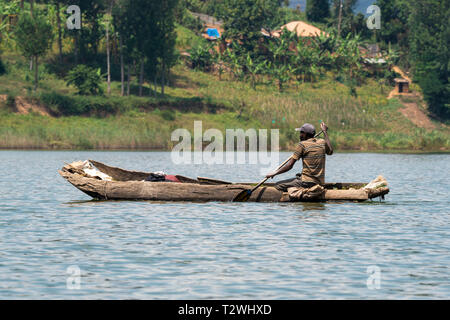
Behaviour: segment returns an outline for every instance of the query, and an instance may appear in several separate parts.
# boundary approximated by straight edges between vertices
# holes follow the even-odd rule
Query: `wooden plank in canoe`
[[[197,179],[201,184],[212,185],[228,185],[233,183],[221,180],[209,178],[203,177],[198,177]]]

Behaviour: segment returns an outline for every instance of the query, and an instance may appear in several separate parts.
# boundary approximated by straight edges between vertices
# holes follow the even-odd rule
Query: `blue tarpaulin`
[[[207,34],[209,37],[213,37],[220,38],[220,34],[217,29],[213,28],[208,28],[207,30]]]

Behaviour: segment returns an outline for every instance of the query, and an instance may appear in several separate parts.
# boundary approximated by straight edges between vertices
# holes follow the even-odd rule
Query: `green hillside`
[[[427,108],[420,95],[420,89],[416,84],[411,86],[413,94],[405,97],[386,99],[393,89],[392,82],[367,76],[355,86],[351,86],[334,72],[328,71],[316,75],[314,81],[296,81],[292,78],[286,80],[281,91],[278,82],[268,75],[258,73],[252,82],[247,77],[238,78],[228,69],[218,71],[217,65],[205,71],[190,69],[191,61],[184,53],[206,46],[207,41],[187,27],[177,24],[175,29],[178,58],[169,73],[164,93],[151,81],[146,80],[143,84],[143,95],[139,96],[139,75],[136,71],[131,75],[130,96],[121,96],[120,72],[118,50],[113,55],[111,93],[107,94],[106,81],[101,82],[102,95],[78,95],[76,87],[67,85],[67,65],[74,65],[70,55],[73,43],[65,39],[63,43],[63,60],[59,61],[57,44],[53,43],[51,49],[41,60],[39,72],[39,87],[37,91],[33,90],[34,71],[30,71],[29,60],[20,55],[17,48],[12,44],[3,43],[1,59],[6,71],[0,78],[0,148],[61,149],[144,149],[170,150],[175,143],[170,140],[172,130],[184,127],[192,132],[194,121],[203,121],[203,130],[215,127],[223,132],[227,129],[280,129],[280,147],[284,150],[292,150],[298,139],[295,128],[308,121],[318,127],[320,119],[327,123],[331,139],[337,150],[376,151],[450,151],[450,130],[446,124],[429,118]],[[106,43],[103,37],[92,65],[100,65],[102,74],[106,74]],[[414,115],[400,112],[408,105],[415,108],[426,121],[419,122]]]

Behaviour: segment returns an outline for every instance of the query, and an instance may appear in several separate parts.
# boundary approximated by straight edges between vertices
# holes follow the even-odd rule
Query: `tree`
[[[9,2],[11,3],[0,2],[0,45],[10,45],[13,32],[13,28],[11,28],[10,21],[5,16],[12,15],[18,15],[20,8],[17,2]]]
[[[244,72],[243,67],[244,63],[245,62],[241,61],[243,56],[241,56],[235,53],[241,51],[239,48],[235,51],[237,45],[239,44],[235,44],[234,49],[235,50],[231,50],[228,47],[223,56],[224,61],[229,67],[229,68],[233,74],[234,79],[239,81],[244,79]]]
[[[311,43],[307,45],[302,41],[298,41],[296,47],[296,55],[293,56],[294,67],[293,72],[296,77],[298,82],[313,81],[319,72],[319,63],[318,58],[320,54],[320,50],[318,46],[314,46],[315,42]]]
[[[277,80],[278,84],[278,88],[280,92],[283,90],[284,83],[288,82],[295,71],[295,67],[293,61],[294,57],[296,56],[296,52],[291,49],[291,43],[297,43],[299,39],[296,33],[286,30],[281,33],[280,38],[273,39],[269,44],[267,48],[270,54],[270,58],[268,64],[268,69],[271,76]]]
[[[204,71],[210,71],[213,65],[214,61],[213,48],[211,44],[202,42],[198,45],[188,50],[190,64],[193,69]]]
[[[78,90],[78,94],[83,95],[100,95],[104,92],[101,86],[102,80],[101,70],[88,67],[84,65],[78,65],[68,73],[67,78],[67,85],[74,85]]]
[[[55,1],[56,3],[56,14],[57,20],[58,38],[58,42],[59,54],[60,64],[62,61],[62,31],[61,22],[60,3],[59,1]]]
[[[29,0],[30,4],[30,13],[33,18],[34,15],[34,0]]]
[[[108,11],[105,17],[105,22],[106,36],[106,40],[107,62],[107,95],[111,94],[111,66],[110,57],[111,53],[110,44],[110,36],[111,20],[112,12],[115,0],[109,0]]]
[[[450,53],[448,49],[450,46],[450,26],[447,19],[450,15],[450,6],[448,0],[441,1],[437,0],[411,0],[411,14],[409,19],[410,37],[410,56],[414,71],[414,78],[422,89],[424,97],[427,102],[432,113],[445,119],[450,119],[450,96],[449,69]]]
[[[409,1],[401,0],[377,0],[376,5],[380,8],[381,18],[383,23],[382,28],[378,32],[380,40],[387,44],[388,43],[395,44],[399,42],[407,36],[408,28],[409,5],[408,4]]]
[[[409,57],[409,33],[408,18],[410,14],[410,8],[409,1],[405,0],[377,0],[376,4],[380,7],[381,12],[382,25],[380,30],[375,30],[377,39],[380,41],[380,46],[384,49],[393,47],[399,52],[401,59],[398,60],[403,68],[410,68]]]
[[[104,12],[107,6],[106,0],[59,0],[66,5],[75,5],[79,6],[82,14],[81,17],[81,29],[70,30],[69,33],[73,36],[75,44],[74,52],[75,56],[75,63],[78,63],[79,58],[84,63],[91,59],[92,57],[97,55],[100,41],[103,36],[104,32],[100,23],[100,19]]]
[[[330,15],[329,1],[327,0],[307,0],[306,10],[306,14],[307,18],[309,21],[318,22],[322,22],[324,19],[329,17]]]
[[[143,0],[120,0],[113,11],[114,25],[118,33],[122,43],[121,50],[129,66],[131,62],[136,62],[139,67],[139,95],[143,95],[143,84],[145,79],[152,76],[156,83],[157,74],[161,74],[161,89],[163,93],[167,75],[176,60],[175,45],[176,34],[175,31],[175,9],[178,4],[178,0],[153,1]]]
[[[278,14],[277,13],[280,7],[280,0],[224,0],[224,4],[222,9],[220,18],[223,20],[225,32],[224,37],[240,43],[245,55],[246,52],[254,52],[258,47],[261,36],[261,28],[272,30],[276,26]]]
[[[34,59],[35,67],[35,76],[34,89],[36,92],[38,85],[38,58],[46,54],[51,45],[53,38],[52,28],[45,17],[40,14],[35,12],[34,19],[30,14],[26,13],[21,14],[15,32],[16,43],[23,55],[28,58]]]
[[[158,30],[155,41],[157,44],[157,56],[160,62],[161,84],[161,92],[164,96],[164,90],[167,77],[171,68],[175,63],[177,59],[177,55],[175,51],[176,36],[175,27],[175,10],[178,5],[178,0],[168,0],[157,2],[159,5],[157,25]]]
[[[63,47],[62,42],[63,32],[61,16],[62,10],[65,4],[65,0],[47,0],[43,1],[47,6],[47,15],[48,21],[52,22],[52,27],[57,29],[57,41],[59,57],[59,62],[62,63],[63,53],[62,54]],[[21,5],[23,7],[23,1]]]
[[[143,92],[143,83],[144,79],[145,65],[150,66],[156,66],[156,50],[155,35],[157,32],[156,21],[157,13],[155,9],[157,2],[155,1],[137,0],[133,1],[129,0],[124,0],[119,3],[118,8],[115,12],[114,21],[120,36],[124,40],[122,48],[124,51],[126,59],[128,63],[128,79],[130,74],[130,64],[138,64],[140,70],[139,75],[139,95],[142,96]]]
[[[252,89],[256,90],[257,76],[260,74],[267,68],[267,61],[265,60],[258,59],[256,60],[252,59],[249,53],[248,52],[246,58],[245,63],[246,75],[249,80],[250,78],[250,82]]]
[[[354,20],[354,8],[356,4],[357,0],[332,0],[332,15],[334,24],[337,25],[338,32],[338,36],[347,36],[348,33],[352,31],[352,24]]]
[[[121,95],[123,96],[125,93],[125,63],[127,66],[127,74],[128,78],[127,83],[127,96],[130,92],[130,65],[132,61],[133,52],[135,47],[135,38],[130,27],[131,20],[132,18],[127,11],[128,5],[128,0],[118,0],[117,5],[113,8],[112,15],[113,19],[112,23],[114,28],[118,34],[119,39],[119,43],[121,70]]]
[[[349,88],[350,94],[356,97],[357,95],[356,90],[356,86],[359,85],[362,80],[362,59],[358,44],[359,44],[360,40],[359,36],[352,36],[352,34],[348,34],[345,38],[340,38],[336,53],[337,53],[336,65],[339,69],[341,76],[345,79],[345,83]]]
[[[193,12],[202,13],[204,13],[213,16],[219,16],[224,3],[224,0],[183,0],[182,3],[186,8]]]

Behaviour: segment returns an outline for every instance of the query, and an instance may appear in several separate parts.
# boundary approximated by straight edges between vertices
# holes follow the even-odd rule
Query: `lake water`
[[[147,171],[164,171],[193,177],[204,176],[233,181],[262,180],[258,169],[250,165],[173,165],[168,152],[80,152],[0,151],[0,299],[450,299],[450,229],[449,190],[450,154],[335,154],[327,159],[327,182],[366,182],[381,174],[389,181],[391,190],[384,202],[350,203],[160,203],[123,201],[103,202],[93,201],[59,176],[57,170],[66,162],[90,159],[129,169]],[[294,172],[281,175],[280,180],[292,176]],[[281,161],[291,154],[280,155]]]

